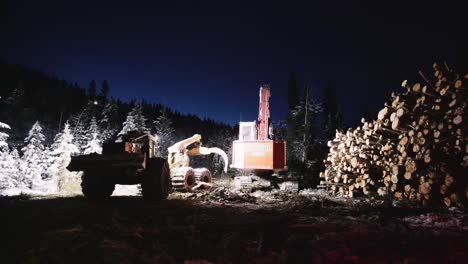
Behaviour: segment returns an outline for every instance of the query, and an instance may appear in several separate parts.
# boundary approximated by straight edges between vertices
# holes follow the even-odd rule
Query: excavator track
[[[177,191],[191,191],[192,189],[196,184],[195,171],[190,167],[180,167],[182,168],[177,168],[174,172],[171,178],[172,184],[173,189]]]

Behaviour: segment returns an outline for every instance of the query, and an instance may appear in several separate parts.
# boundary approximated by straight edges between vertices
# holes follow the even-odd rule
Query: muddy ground
[[[169,201],[148,202],[139,197],[112,197],[108,200],[99,202],[88,201],[83,196],[38,198],[12,197],[0,199],[1,263],[231,263],[465,263],[468,258],[468,230],[466,222],[467,216],[462,210],[441,208],[421,208],[372,199],[352,200],[329,197],[318,190],[298,193],[268,192],[259,191],[241,196],[221,188],[214,193],[201,195],[172,194]]]

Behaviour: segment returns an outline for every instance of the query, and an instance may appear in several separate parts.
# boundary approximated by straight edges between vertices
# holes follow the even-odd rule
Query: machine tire
[[[210,171],[208,169],[205,174],[204,172],[202,179],[200,180],[206,183],[211,183],[212,181],[212,175]]]
[[[84,171],[82,176],[82,180],[81,184],[82,192],[86,198],[96,200],[100,200],[108,198],[111,196],[115,188],[115,184],[105,181],[101,175],[101,171]]]
[[[197,182],[211,183],[212,181],[212,175],[210,171],[206,168],[196,168],[198,169],[194,169],[195,174],[195,178]],[[202,186],[201,189],[210,189],[210,188],[206,186]]]
[[[146,200],[159,200],[166,199],[168,195],[171,188],[170,173],[169,166],[166,160],[158,157],[150,159],[147,163],[147,166],[143,174],[141,185],[142,189],[143,198]]]

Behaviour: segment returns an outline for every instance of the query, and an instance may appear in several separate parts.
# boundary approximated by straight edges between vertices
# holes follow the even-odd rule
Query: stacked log
[[[327,143],[330,149],[327,159],[325,160],[326,170],[319,175],[324,179],[320,183],[335,193],[339,193],[352,197],[356,195],[389,195],[399,200],[407,199],[421,202],[423,205],[442,204],[449,206],[463,206],[468,198],[468,189],[466,185],[468,158],[467,132],[468,128],[466,108],[468,89],[468,74],[460,75],[445,66],[434,64],[435,77],[428,77],[421,73],[422,81],[411,84],[406,80],[401,84],[405,92],[392,94],[391,98],[378,113],[376,120],[369,122],[363,120],[360,127],[343,132],[337,132],[335,138]]]

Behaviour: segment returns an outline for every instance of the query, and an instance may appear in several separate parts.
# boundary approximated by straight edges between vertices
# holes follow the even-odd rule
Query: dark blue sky
[[[287,83],[291,69],[297,71],[302,84],[309,81],[319,97],[324,81],[331,80],[346,119],[351,125],[359,120],[366,108],[373,110],[380,108],[391,91],[398,91],[402,79],[418,80],[418,69],[431,73],[432,62],[446,60],[449,64],[461,67],[467,65],[467,37],[468,21],[461,1],[413,1],[400,2],[327,1],[306,4],[290,1],[160,1],[1,1],[1,26],[0,57],[10,63],[24,64],[86,87],[93,78],[99,83],[106,78],[109,82],[112,96],[125,100],[144,98],[148,101],[162,103],[183,113],[191,113],[229,123],[238,123],[241,112],[243,120],[257,119],[259,83],[270,83],[272,90],[272,112],[274,121],[285,117],[287,106]]]

